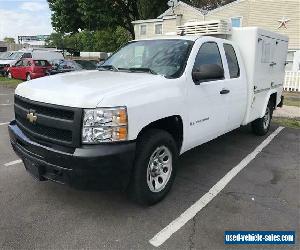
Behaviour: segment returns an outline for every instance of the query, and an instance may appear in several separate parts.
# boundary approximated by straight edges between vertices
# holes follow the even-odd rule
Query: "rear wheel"
[[[26,81],[30,81],[31,79],[30,73],[27,73],[26,76]]]
[[[129,189],[129,196],[141,205],[152,205],[162,200],[170,190],[176,174],[176,163],[178,156],[178,151],[176,143],[171,135],[166,131],[155,129],[151,129],[143,134],[138,140],[137,145],[137,153],[135,163],[134,170]]]
[[[257,119],[256,120],[252,122],[252,129],[255,134],[260,135],[262,136],[267,134],[269,130],[271,122],[273,111],[273,106],[271,101],[270,100],[266,109],[265,115],[261,118]]]

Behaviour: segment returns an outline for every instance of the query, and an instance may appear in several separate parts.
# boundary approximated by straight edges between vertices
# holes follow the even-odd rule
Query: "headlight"
[[[87,144],[95,144],[105,142],[123,141],[127,140],[128,127],[127,122],[127,112],[126,107],[119,107],[115,108],[108,108],[86,109],[84,111],[82,133],[82,143]]]

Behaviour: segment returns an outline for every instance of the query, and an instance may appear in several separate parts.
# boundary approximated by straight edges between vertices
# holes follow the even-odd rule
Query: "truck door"
[[[191,148],[208,141],[224,133],[227,129],[228,111],[225,105],[225,97],[228,92],[224,83],[224,78],[220,79],[213,79],[201,80],[201,82],[196,82],[193,80],[192,73],[194,70],[201,69],[201,66],[214,65],[218,65],[223,71],[223,64],[218,43],[214,41],[206,41],[201,38],[202,43],[198,51],[194,61],[193,69],[191,70],[191,74],[187,74],[188,87],[187,100],[187,106],[189,118],[189,147]],[[197,44],[193,45],[197,47]]]
[[[12,77],[18,79],[20,78],[20,74],[21,68],[23,64],[23,60],[19,60],[14,66],[10,68],[11,73]]]
[[[224,104],[227,108],[228,112],[228,122],[227,126],[228,130],[232,130],[240,126],[244,118],[247,106],[247,81],[245,72],[240,70],[243,70],[243,64],[239,64],[242,60],[241,56],[237,53],[238,51],[232,44],[228,43],[223,43],[224,57],[224,65],[226,78],[225,81],[225,86],[230,92],[226,95]]]

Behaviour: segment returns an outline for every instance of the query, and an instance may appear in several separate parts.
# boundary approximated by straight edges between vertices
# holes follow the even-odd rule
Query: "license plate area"
[[[33,178],[39,181],[44,181],[45,179],[42,175],[44,171],[44,168],[41,166],[27,159],[23,159],[24,164],[27,171]]]

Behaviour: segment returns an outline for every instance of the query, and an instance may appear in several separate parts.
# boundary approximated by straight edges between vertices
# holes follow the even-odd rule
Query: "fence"
[[[286,71],[285,75],[284,90],[287,91],[291,91],[300,92],[300,71]]]

